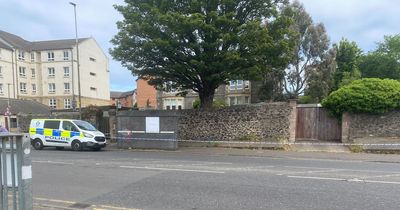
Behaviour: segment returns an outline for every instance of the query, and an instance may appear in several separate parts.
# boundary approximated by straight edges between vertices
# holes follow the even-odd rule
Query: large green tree
[[[362,54],[362,50],[358,46],[356,42],[352,42],[347,40],[343,38],[339,43],[334,46],[336,50],[336,60],[337,66],[336,70],[334,74],[334,83],[331,91],[336,90],[342,85],[348,84],[353,80],[361,78],[358,67],[358,63],[360,58]]]
[[[383,42],[378,43],[378,46],[376,50],[369,53],[361,57],[359,64],[359,68],[362,74],[362,77],[377,78],[381,78],[400,79],[400,35],[396,35],[392,36],[385,36]]]
[[[329,49],[330,42],[323,24],[322,23],[314,24],[310,15],[306,11],[304,6],[297,0],[285,8],[283,14],[293,20],[293,22],[289,28],[297,34],[294,38],[295,44],[290,64],[286,70],[285,84],[284,87],[287,94],[292,98],[296,98],[303,93],[306,86],[307,86],[308,80],[312,72],[320,69],[319,66],[323,64]]]
[[[229,80],[255,78],[272,69],[286,66],[290,48],[288,32],[289,18],[279,16],[279,8],[287,0],[125,0],[125,5],[114,6],[123,16],[123,20],[116,23],[119,31],[112,41],[115,47],[110,50],[112,56],[139,77],[148,80],[150,84],[166,91],[172,87],[181,91],[192,90],[199,94],[202,109],[211,109],[215,91],[215,89],[222,84],[227,84]]]

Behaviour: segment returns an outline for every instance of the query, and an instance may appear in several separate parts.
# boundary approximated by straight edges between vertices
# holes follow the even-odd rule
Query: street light
[[[72,2],[68,2],[74,7],[75,25],[75,41],[77,52],[77,64],[78,82],[78,89],[79,111],[79,115],[80,119],[82,119],[81,104],[81,96],[80,79],[80,71],[79,56],[78,39],[77,23],[76,8],[76,4]]]

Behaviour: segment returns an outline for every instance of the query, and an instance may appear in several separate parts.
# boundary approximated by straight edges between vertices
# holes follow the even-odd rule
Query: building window
[[[92,76],[96,76],[96,73],[90,72],[91,77]]]
[[[48,89],[49,93],[55,93],[56,86],[55,88],[55,83],[49,83],[48,85]]]
[[[35,60],[35,54],[33,52],[30,54],[31,58],[31,62],[34,62]]]
[[[54,67],[50,67],[49,69],[48,67],[48,76],[51,77],[55,77],[55,68]]]
[[[236,82],[237,81],[233,80],[229,82],[230,84],[229,90],[230,89],[231,90],[235,90],[236,88]]]
[[[20,92],[22,93],[26,93],[27,92],[26,87],[26,83],[20,83]]]
[[[25,52],[23,51],[18,51],[18,60],[25,60]]]
[[[163,104],[164,102],[163,106],[164,104],[164,109],[169,110],[174,110],[179,109],[179,110],[183,109],[183,99],[164,99]]]
[[[229,97],[229,105],[231,106],[236,105],[236,97]]]
[[[64,83],[64,93],[70,93],[70,83]]]
[[[0,83],[0,94],[3,94],[4,92],[3,88],[3,84]]]
[[[249,96],[245,96],[245,102],[246,104],[250,104],[250,97]]]
[[[56,99],[49,99],[49,107],[55,109],[56,107]]]
[[[91,62],[92,61],[95,62],[96,60],[97,59],[91,57],[89,58]]]
[[[237,89],[239,90],[243,89],[243,80],[237,80]]]
[[[32,94],[35,94],[36,92],[36,84],[32,84]]]
[[[48,61],[54,61],[54,52],[48,52]]]
[[[26,77],[26,68],[24,67],[19,67],[19,76],[24,77]]]
[[[69,51],[65,51],[63,52],[64,58],[62,59],[66,60],[69,60]]]
[[[95,91],[98,89],[94,87],[90,87],[90,90]]]
[[[250,87],[250,81],[246,80],[245,82],[244,80],[244,87],[245,89],[249,89]]]
[[[31,72],[32,78],[35,78],[36,74],[34,67],[33,69],[32,67]]]
[[[69,99],[64,99],[64,108],[66,109],[70,109],[71,107],[71,100]]]
[[[70,75],[69,67],[65,67],[63,68],[64,70],[64,77],[69,77]]]

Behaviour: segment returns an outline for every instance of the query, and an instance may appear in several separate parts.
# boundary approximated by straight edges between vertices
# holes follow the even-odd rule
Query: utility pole
[[[80,69],[79,56],[78,39],[77,21],[76,10],[76,4],[72,2],[68,2],[74,7],[75,25],[75,41],[77,53],[77,64],[78,82],[78,97],[79,105],[78,103],[79,111],[79,116],[81,120],[82,118],[81,101],[81,95],[80,78]]]

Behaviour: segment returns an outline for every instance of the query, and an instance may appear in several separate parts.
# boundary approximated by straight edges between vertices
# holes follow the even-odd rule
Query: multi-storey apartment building
[[[137,92],[138,108],[141,109],[192,109],[195,101],[198,100],[198,95],[196,92],[190,91],[184,96],[180,96],[177,91],[173,90],[169,92],[162,91],[158,91],[153,87],[149,85],[145,80],[138,80]],[[217,88],[214,96],[214,100],[220,100],[224,101],[226,105],[231,106],[236,105],[247,104],[251,103],[252,99],[252,92],[251,85],[250,81],[242,80],[229,81],[229,85],[222,85]],[[139,101],[146,101],[144,100],[151,101],[153,106],[148,106],[144,103],[139,103]]]
[[[43,41],[37,41],[33,42],[27,41],[20,37],[0,30],[0,97],[7,97],[19,99],[27,99],[34,100],[49,106],[55,109],[71,109],[75,107],[79,107],[79,93],[80,91],[81,105],[83,107],[90,105],[108,105],[110,99],[108,59],[94,38],[84,38],[78,39],[79,57],[79,72],[78,72],[76,43],[74,39]]]

